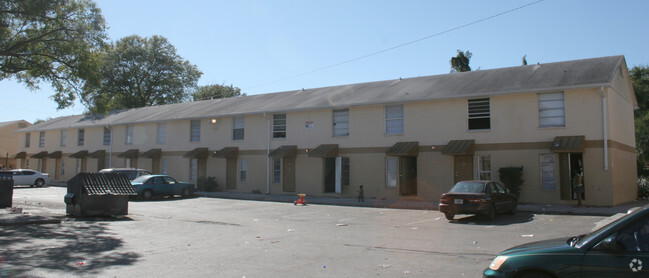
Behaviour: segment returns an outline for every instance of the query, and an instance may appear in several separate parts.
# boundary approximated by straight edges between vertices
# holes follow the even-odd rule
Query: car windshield
[[[457,193],[480,193],[484,191],[484,183],[478,182],[460,182],[453,186],[453,187],[450,191],[450,192]]]
[[[612,225],[614,225],[619,222],[622,221],[627,218],[641,210],[637,210],[635,211],[627,214],[603,226],[596,229],[596,230],[592,231],[589,233],[584,234],[574,237],[570,240],[571,245],[575,246],[579,248],[580,247],[587,242],[589,242],[592,238],[596,237],[599,233],[601,231]]]
[[[142,176],[138,177],[131,181],[134,183],[143,183],[150,177],[146,176]]]

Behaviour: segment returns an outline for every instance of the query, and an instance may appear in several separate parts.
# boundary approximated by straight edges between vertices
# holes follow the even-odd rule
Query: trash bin
[[[66,205],[66,214],[73,216],[119,216],[128,214],[128,204],[130,196],[137,196],[136,189],[131,183],[127,176],[121,173],[84,173],[78,174],[67,182],[67,193],[64,198]]]
[[[14,182],[13,179],[13,172],[8,172],[2,171],[0,174],[0,208],[12,207],[13,189]]]

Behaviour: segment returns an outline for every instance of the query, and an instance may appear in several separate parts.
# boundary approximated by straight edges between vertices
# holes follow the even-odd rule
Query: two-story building
[[[523,165],[523,180],[520,201],[526,203],[575,204],[572,180],[576,174],[583,175],[585,205],[611,206],[637,198],[637,179],[633,113],[636,101],[623,55],[599,58],[382,81],[140,108],[115,112],[105,116],[82,115],[57,118],[20,130],[20,151],[27,154],[25,159],[58,180],[65,180],[82,171],[94,171],[108,167],[138,167],[192,181],[201,176],[215,176],[222,190],[241,192],[257,191],[274,194],[305,194],[347,197],[356,196],[359,186],[364,185],[366,197],[393,200],[409,195],[434,202],[457,181],[469,179],[499,179],[498,168]]]
[[[17,120],[15,121],[0,122],[0,168],[10,169],[19,167],[16,158],[25,158],[25,153],[19,153],[18,151],[19,149],[18,138],[15,133],[17,130],[25,128],[32,124],[24,120]]]

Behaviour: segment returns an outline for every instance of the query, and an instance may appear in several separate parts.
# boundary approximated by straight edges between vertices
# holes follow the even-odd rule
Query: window
[[[200,120],[191,120],[190,135],[190,142],[199,142],[200,140]]]
[[[39,147],[45,147],[45,132],[39,132]]]
[[[403,105],[391,105],[389,106],[385,106],[385,134],[404,134],[404,124],[403,119],[404,121]]]
[[[159,144],[165,144],[166,142],[166,123],[158,123],[157,126],[157,137],[156,142]]]
[[[333,110],[333,137],[338,137],[349,136],[349,109],[341,109],[337,110]]]
[[[350,184],[350,158],[348,157],[342,157],[341,174],[341,185],[344,186],[349,186]]]
[[[286,114],[274,114],[273,117],[273,138],[277,139],[278,138],[286,138]]]
[[[483,98],[481,99],[474,99],[468,100],[468,126],[469,130],[490,130],[490,103],[489,98]]]
[[[238,118],[233,118],[233,123],[232,140],[244,140],[244,118],[242,117],[236,117]]]
[[[82,164],[82,159],[78,158],[76,160],[76,165],[75,170],[76,168],[76,174],[80,173],[81,172]]]
[[[556,189],[555,165],[555,154],[540,154],[541,180],[541,189],[545,191],[552,191]]]
[[[60,174],[62,176],[66,175],[65,174],[65,159],[61,159]]]
[[[197,179],[197,159],[190,159],[190,180],[192,181],[196,181]]]
[[[398,177],[397,157],[387,157],[386,160],[386,186],[392,188],[397,187],[397,175]]]
[[[133,134],[134,130],[134,126],[132,125],[127,125],[126,128],[126,136],[125,143],[128,144],[133,144],[133,140],[134,136]]]
[[[26,133],[25,138],[25,147],[30,147],[31,133]]]
[[[240,159],[239,176],[239,181],[240,183],[244,183],[246,182],[247,174],[247,161],[244,159]]]
[[[112,131],[111,128],[107,127],[104,127],[103,134],[103,145],[110,145],[111,143],[111,135]]]
[[[562,91],[558,93],[547,93],[538,95],[539,119],[539,127],[565,127],[564,95]]]
[[[61,147],[65,147],[67,143],[66,144],[67,138],[67,130],[61,130],[60,139],[60,145]]]
[[[491,167],[490,158],[489,154],[484,156],[479,156],[478,159],[478,176],[480,180],[491,180]]]
[[[161,161],[162,166],[160,167],[162,168],[161,171],[162,174],[166,175],[168,174],[167,169],[167,159],[165,158],[164,157]]]
[[[281,158],[274,158],[273,161],[273,184],[280,184],[281,182]]]
[[[79,146],[83,146],[84,144],[85,130],[83,129],[78,129],[78,133],[77,144]]]

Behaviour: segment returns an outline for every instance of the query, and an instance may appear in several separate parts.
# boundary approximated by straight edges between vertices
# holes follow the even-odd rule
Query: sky
[[[243,93],[250,95],[431,75],[445,74],[450,72],[450,58],[457,55],[457,50],[470,51],[473,55],[469,64],[474,71],[522,65],[523,55],[529,64],[574,60],[624,54],[628,67],[649,65],[649,37],[647,33],[649,0],[508,0],[494,1],[472,0],[455,1],[449,0],[328,0],[324,1],[252,0],[95,0],[106,21],[110,41],[116,41],[131,34],[146,37],[157,35],[167,38],[181,57],[197,67],[203,73],[198,85],[223,84],[241,88]],[[80,103],[61,111],[50,97],[54,92],[46,82],[41,82],[38,90],[30,90],[13,79],[0,80],[0,94],[3,103],[0,110],[0,122],[20,120],[33,121],[85,113],[86,108]]]

